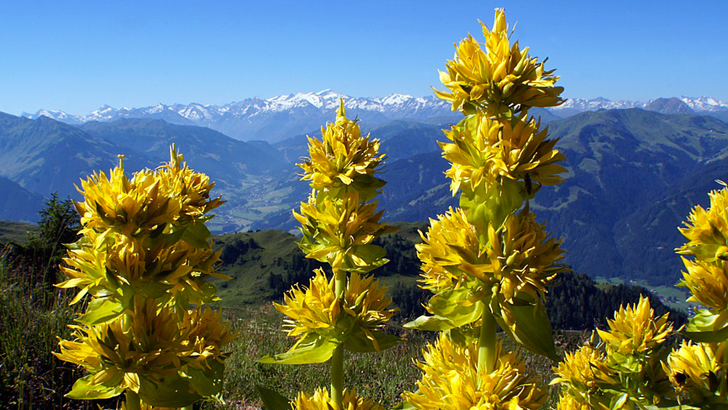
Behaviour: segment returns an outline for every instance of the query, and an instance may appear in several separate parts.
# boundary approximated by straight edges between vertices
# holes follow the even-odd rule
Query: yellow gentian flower
[[[451,167],[446,172],[446,176],[452,179],[451,188],[453,195],[463,186],[474,192],[480,185],[489,190],[502,178],[514,180],[525,180],[540,185],[554,185],[564,182],[559,174],[566,172],[565,168],[557,163],[565,160],[565,156],[554,147],[558,139],[546,139],[548,135],[548,127],[539,131],[540,125],[534,118],[528,119],[516,117],[506,121],[498,121],[481,112],[467,117],[444,133],[453,143],[439,143],[443,150],[443,157],[451,162]]]
[[[707,210],[698,205],[691,212],[684,228],[679,228],[680,232],[690,241],[686,245],[676,249],[679,254],[694,256],[699,260],[712,263],[718,259],[724,260],[728,259],[728,189],[724,188],[709,192],[710,206]],[[725,186],[724,181],[717,181]]]
[[[606,331],[597,329],[598,334],[604,342],[608,354],[616,353],[641,355],[647,353],[661,346],[672,333],[672,323],[668,321],[668,313],[656,319],[648,298],[641,296],[637,305],[620,306],[619,310],[615,312],[614,319],[606,319],[610,330]]]
[[[463,285],[467,282],[472,283],[467,277],[474,278],[486,289],[492,289],[501,301],[512,301],[519,293],[526,293],[537,299],[545,292],[548,285],[562,268],[553,264],[563,257],[564,251],[560,249],[560,242],[548,236],[543,226],[535,222],[534,215],[526,208],[519,214],[510,216],[501,228],[497,229],[490,225],[486,243],[481,243],[475,230],[468,221],[464,211],[460,209],[456,211],[451,209],[437,220],[431,220],[427,235],[423,235],[423,244],[416,245],[418,256],[423,263],[423,286],[437,292],[445,289]]]
[[[334,279],[328,280],[322,269],[317,269],[307,288],[302,288],[298,285],[285,294],[283,304],[274,303],[274,307],[288,317],[283,322],[289,336],[298,337],[299,342],[312,333],[338,338],[355,328],[361,329],[377,350],[379,349],[372,333],[379,330],[392,316],[397,309],[389,309],[392,300],[386,296],[386,288],[379,285],[379,281],[370,276],[363,277],[355,272],[351,273],[342,299],[336,298]]]
[[[317,388],[312,395],[304,392],[299,393],[295,400],[291,402],[293,410],[339,410],[337,405],[330,396],[328,390],[324,388]],[[355,390],[344,389],[342,395],[342,410],[384,410],[379,404],[371,402],[370,400],[362,398],[357,395]]]
[[[728,261],[718,260],[712,263],[706,262],[700,260],[692,261],[683,257],[682,259],[686,269],[683,273],[683,278],[678,286],[685,287],[690,291],[691,295],[687,300],[692,301],[719,312],[725,312],[728,308]]]
[[[553,86],[559,77],[552,74],[554,70],[546,71],[543,64],[528,55],[528,48],[521,50],[517,42],[511,45],[504,10],[496,9],[492,30],[481,22],[485,42],[484,47],[470,35],[457,46],[455,58],[447,62],[446,72],[440,72],[440,80],[450,92],[435,91],[438,97],[452,103],[453,110],[461,110],[468,113],[476,107],[491,116],[506,116],[512,106],[516,106],[519,110],[529,107],[547,107],[559,105],[564,101],[558,96],[563,92],[563,87]]]
[[[728,342],[724,341],[720,343],[711,344],[703,343],[694,343],[690,341],[683,341],[678,349],[672,352],[663,366],[671,381],[679,393],[687,394],[690,404],[699,405],[709,398],[721,397],[724,404],[728,399]]]
[[[330,190],[335,188],[348,187],[356,183],[358,191],[375,190],[384,185],[383,181],[374,177],[386,156],[378,153],[380,143],[378,139],[370,139],[369,135],[362,137],[357,121],[346,118],[343,100],[336,112],[336,121],[322,129],[322,141],[308,136],[310,158],[305,159],[303,163],[298,165],[304,170],[303,180],[310,180],[312,188],[318,190]]]
[[[302,225],[300,229],[303,237],[299,245],[307,257],[330,263],[334,271],[345,270],[365,272],[382,265],[387,261],[381,248],[371,244],[377,237],[396,229],[379,222],[384,211],[377,211],[377,202],[363,203],[358,192],[352,189],[339,198],[333,198],[316,192],[310,196],[308,203],[301,203],[301,214],[294,212],[294,216]]]
[[[503,353],[500,343],[497,347],[498,352],[495,368],[491,373],[478,373],[478,361],[477,342],[464,346],[453,343],[449,338],[442,334],[434,344],[429,344],[423,351],[423,362],[416,363],[424,373],[422,379],[416,384],[420,391],[414,392],[404,391],[403,398],[416,409],[429,410],[450,409],[454,410],[489,409],[536,409],[543,405],[547,398],[544,390],[538,388],[536,380],[527,376],[525,366],[516,353]]]

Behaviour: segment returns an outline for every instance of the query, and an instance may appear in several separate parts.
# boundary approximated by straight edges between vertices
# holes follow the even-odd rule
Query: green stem
[[[343,344],[337,347],[334,352],[331,359],[331,396],[337,410],[343,409],[344,355],[344,347]],[[345,293],[346,283],[346,271],[335,271],[335,294],[339,299],[343,299]]]
[[[478,373],[490,373],[495,370],[496,358],[496,321],[489,308],[486,303],[483,311],[481,328],[478,347]]]
[[[127,388],[125,392],[125,398],[126,398],[125,402],[126,410],[141,410],[141,401],[138,394]]]
[[[344,350],[343,345],[339,345],[335,350],[332,356],[331,363],[331,396],[337,410],[341,410],[343,407],[343,376]]]

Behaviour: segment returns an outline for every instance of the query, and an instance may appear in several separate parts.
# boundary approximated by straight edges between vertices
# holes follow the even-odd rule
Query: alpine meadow
[[[85,116],[49,109],[19,116],[0,113],[0,251],[0,408],[19,409],[510,410],[728,409],[728,183],[728,104],[713,98],[670,97],[647,101],[567,99],[552,63],[519,43],[503,9],[497,8],[491,25],[479,21],[480,33],[462,38],[440,72],[433,96],[352,97],[329,90],[239,101],[220,105],[192,103],[116,109],[107,105]]]

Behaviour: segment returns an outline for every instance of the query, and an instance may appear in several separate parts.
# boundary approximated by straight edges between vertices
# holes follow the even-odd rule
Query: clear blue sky
[[[430,86],[440,87],[437,73],[454,54],[453,44],[469,33],[481,38],[478,18],[491,25],[494,7],[505,7],[509,24],[518,23],[514,38],[531,47],[531,55],[550,58],[547,67],[556,68],[568,97],[648,100],[656,97],[709,95],[728,102],[728,31],[726,27],[728,1],[466,1],[232,1],[129,1],[5,1],[0,12],[0,36],[3,55],[0,66],[0,111],[16,114],[48,108],[82,115],[106,103],[114,107],[196,102],[222,104],[255,96],[265,98],[275,95],[329,89],[348,95],[377,97],[396,92],[419,96],[431,94]]]

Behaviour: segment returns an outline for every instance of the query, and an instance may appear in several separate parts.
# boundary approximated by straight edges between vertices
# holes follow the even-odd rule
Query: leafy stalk
[[[496,345],[496,321],[492,313],[488,310],[488,306],[484,306],[484,311],[482,317],[482,323],[478,343],[478,369],[479,373],[491,373],[495,368],[497,350]],[[484,304],[486,302],[480,302]]]
[[[141,401],[138,394],[134,392],[130,389],[127,389],[125,393],[125,404],[126,410],[141,410]]]
[[[335,409],[339,410],[343,409],[343,405],[342,401],[344,385],[344,347],[341,343],[334,351],[331,360],[331,398]],[[335,294],[339,302],[343,304],[343,298],[346,286],[346,272],[342,270],[339,270],[334,272],[335,278]]]

